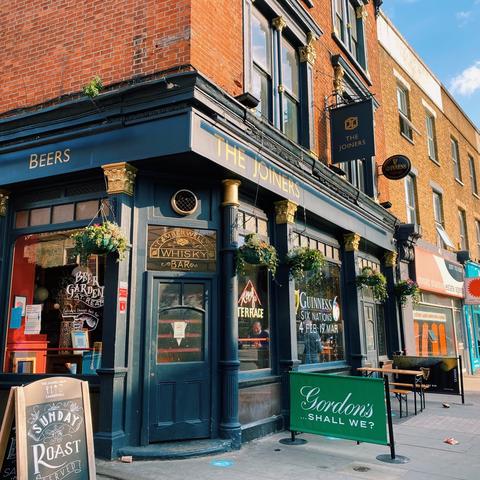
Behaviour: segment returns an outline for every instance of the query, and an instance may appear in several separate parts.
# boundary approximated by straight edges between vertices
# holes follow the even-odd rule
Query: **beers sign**
[[[147,269],[159,271],[180,271],[203,272],[216,272],[216,232],[211,230],[149,226],[148,231],[148,248]]]
[[[40,380],[25,387],[16,387],[11,390],[0,434],[0,469],[3,478],[16,478],[20,480],[82,480],[95,478],[95,467],[89,395],[87,382],[69,378],[58,377]]]
[[[364,101],[358,102],[335,108],[330,111],[330,116],[332,143],[332,162],[335,164],[357,160],[370,160],[375,154],[374,129],[373,120],[373,105],[372,98]]]

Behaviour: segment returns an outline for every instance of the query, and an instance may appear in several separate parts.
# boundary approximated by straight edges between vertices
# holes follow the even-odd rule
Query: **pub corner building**
[[[396,302],[391,298],[381,305],[355,283],[356,276],[365,265],[384,272],[391,293],[397,273],[395,218],[370,197],[361,192],[309,154],[195,71],[106,92],[94,100],[84,97],[1,120],[0,170],[1,372],[0,377],[2,409],[10,388],[52,375],[72,375],[90,382],[96,455],[112,459],[128,447],[142,447],[156,442],[203,438],[225,438],[237,449],[245,441],[289,426],[288,374],[291,370],[348,373],[366,362],[377,363],[402,347]],[[79,265],[71,234],[104,218],[116,221],[129,240],[128,256],[120,262],[114,255],[90,255],[86,266]],[[249,232],[276,247],[281,263],[274,278],[264,267],[249,266],[237,275],[235,254]],[[322,274],[293,281],[283,258],[296,245],[318,249],[326,259]],[[310,338],[311,332],[320,337],[321,347]]]

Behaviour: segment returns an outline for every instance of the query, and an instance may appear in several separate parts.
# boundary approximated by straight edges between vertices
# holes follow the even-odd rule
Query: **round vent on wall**
[[[198,206],[198,200],[195,194],[189,190],[183,189],[178,191],[172,196],[171,201],[171,205],[173,209],[177,214],[184,215],[189,215],[194,213]]]

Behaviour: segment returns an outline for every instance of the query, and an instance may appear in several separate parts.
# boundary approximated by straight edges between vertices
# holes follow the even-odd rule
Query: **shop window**
[[[29,223],[29,211],[27,210],[24,210],[16,212],[15,219],[15,228],[23,228],[28,227]]]
[[[294,232],[291,237],[291,243],[290,241],[292,247],[307,247],[318,250],[328,259],[336,261],[340,261],[340,251],[338,247],[330,245],[314,239],[306,235]]]
[[[339,265],[328,261],[320,273],[306,272],[304,277],[300,280],[295,280],[295,303],[298,359],[304,364],[313,364],[344,360],[344,327],[341,309],[340,276],[341,269]]]
[[[50,219],[51,211],[50,206],[45,208],[38,208],[30,210],[30,225],[33,226],[45,225],[50,223]]]
[[[98,212],[99,206],[97,200],[90,200],[92,201],[78,202],[76,205],[76,220],[86,220],[94,218],[98,216]]]
[[[93,255],[89,258],[86,266],[79,266],[77,259],[73,252],[72,230],[21,236],[15,242],[9,315],[4,363],[4,372],[44,374],[95,374],[100,365],[101,356],[104,292],[105,257]]]
[[[59,223],[69,222],[74,220],[74,204],[66,204],[62,205],[58,205],[53,207],[52,219],[52,223],[56,224]]]
[[[244,273],[238,275],[238,300],[237,304],[238,322],[238,342],[240,366],[240,370],[245,371],[270,368],[271,362],[271,329],[269,311],[269,274],[266,268],[251,265],[247,265]],[[239,245],[243,244],[245,236],[250,233],[256,233],[261,239],[268,241],[268,224],[267,217],[260,210],[247,208],[238,210]]]

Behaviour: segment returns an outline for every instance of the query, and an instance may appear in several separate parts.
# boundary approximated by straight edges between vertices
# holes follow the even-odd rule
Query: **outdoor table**
[[[374,373],[391,374],[397,374],[409,376],[413,376],[412,388],[413,386],[414,400],[414,404],[415,416],[417,413],[417,385],[420,381],[420,389],[423,387],[421,386],[423,379],[423,371],[419,370],[407,370],[394,368],[366,367],[360,367],[356,370],[362,372],[365,376],[370,376]],[[421,411],[423,411],[422,404],[421,402]]]

